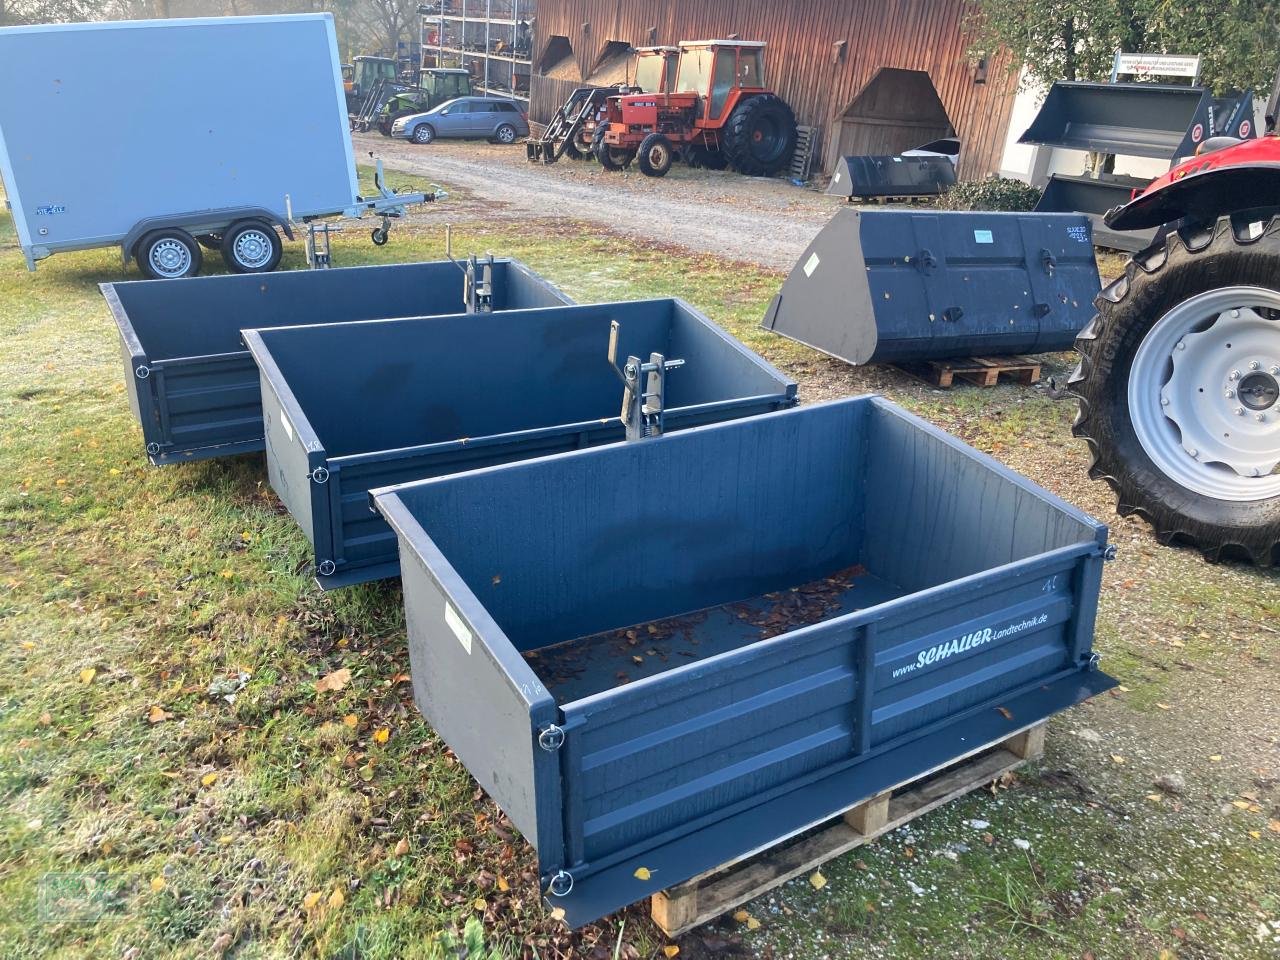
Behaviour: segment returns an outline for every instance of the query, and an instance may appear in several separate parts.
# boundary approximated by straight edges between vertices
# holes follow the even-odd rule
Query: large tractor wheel
[[[605,143],[603,139],[606,127],[598,127],[593,139],[592,152],[603,168],[612,171],[617,171],[625,169],[635,157],[635,152],[624,148],[613,147]]]
[[[722,149],[730,165],[741,174],[752,176],[773,176],[788,165],[794,152],[797,134],[796,122],[791,108],[775,94],[763,94],[744,101],[731,113],[722,135]]]
[[[1120,515],[1138,514],[1151,523],[1161,543],[1194,545],[1210,559],[1245,559],[1266,567],[1280,562],[1280,216],[1267,223],[1236,225],[1227,217],[1210,226],[1170,233],[1165,241],[1136,256],[1097,299],[1098,314],[1076,341],[1082,361],[1069,382],[1081,405],[1073,432],[1087,441],[1094,455],[1089,475],[1106,480],[1117,493]]]
[[[684,154],[686,161],[691,168],[703,168],[716,171],[721,171],[727,168],[729,162],[721,150],[713,150],[701,145],[691,145],[686,149]]]
[[[642,140],[637,153],[639,170],[645,175],[651,177],[663,177],[671,168],[674,156],[673,146],[668,138],[659,133],[651,133]]]

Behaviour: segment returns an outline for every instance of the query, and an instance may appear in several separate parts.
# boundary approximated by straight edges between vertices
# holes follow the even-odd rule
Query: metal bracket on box
[[[477,258],[474,254],[468,256],[464,264],[453,256],[451,246],[451,225],[446,225],[446,257],[464,273],[463,301],[466,313],[488,313],[493,311],[493,270],[494,258],[492,252],[488,253],[482,258]]]
[[[626,430],[626,439],[630,441],[663,435],[664,429],[665,391],[666,372],[684,366],[684,359],[667,360],[662,354],[653,352],[647,364],[635,356],[628,356],[624,367],[618,367],[617,358],[620,325],[616,320],[611,322],[608,350],[608,360],[624,384],[621,418]],[[642,376],[646,377],[645,388],[641,388],[640,381]]]

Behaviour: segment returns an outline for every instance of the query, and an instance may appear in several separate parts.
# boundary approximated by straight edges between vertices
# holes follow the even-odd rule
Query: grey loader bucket
[[[853,364],[918,361],[968,356],[1035,353],[1068,349],[1089,319],[1100,284],[1088,217],[1075,214],[866,211],[841,209],[810,244],[767,309],[762,327]]]
[[[956,183],[955,166],[951,160],[942,156],[845,156],[840,159],[826,193],[849,198],[935,196],[944,193]]]
[[[1129,252],[1136,252],[1145,248],[1154,240],[1155,229],[1132,231],[1116,231],[1106,226],[1103,217],[1110,209],[1128,203],[1135,191],[1145,189],[1149,182],[1138,178],[1104,175],[1096,179],[1086,176],[1073,176],[1054,174],[1049,178],[1035,212],[1078,212],[1088,216],[1092,223],[1094,240],[1098,245]]]
[[[1052,146],[1101,153],[1171,160],[1193,154],[1197,144],[1213,134],[1213,98],[1205,88],[1144,83],[1122,84],[1076,82],[1055,82],[1033,123],[1019,139],[1019,143]]]

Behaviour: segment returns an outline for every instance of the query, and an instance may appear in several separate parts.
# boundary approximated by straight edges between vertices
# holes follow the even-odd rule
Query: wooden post
[[[883,829],[888,820],[890,793],[886,792],[875,796],[843,814],[845,822],[856,831],[865,836],[871,836]]]
[[[697,899],[698,887],[696,882],[675,887],[667,891],[660,891],[651,895],[651,917],[662,930],[670,935],[692,925],[697,916]]]
[[[1045,742],[1046,724],[1041,723],[1007,739],[1002,745],[1007,750],[1020,758],[1027,760],[1036,759],[1043,755]]]

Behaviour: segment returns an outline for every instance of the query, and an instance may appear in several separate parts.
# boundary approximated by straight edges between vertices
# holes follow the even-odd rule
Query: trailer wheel
[[[795,149],[797,130],[794,114],[785,101],[773,94],[763,94],[751,98],[738,105],[730,116],[723,133],[723,150],[729,162],[739,173],[752,176],[773,176],[788,164]]]
[[[238,273],[263,273],[272,271],[278,266],[283,250],[282,243],[274,227],[262,221],[241,221],[233,224],[224,233],[220,247],[222,257],[229,270]]]
[[[152,231],[140,239],[134,251],[134,257],[144,275],[152,279],[174,279],[195,276],[202,266],[203,257],[200,246],[191,234],[184,230],[175,228]]]
[[[427,123],[421,123],[414,128],[411,137],[413,143],[421,145],[427,145],[434,141],[435,137],[435,130]]]
[[[1087,442],[1093,455],[1089,476],[1104,480],[1116,491],[1120,515],[1138,514],[1150,523],[1161,543],[1196,546],[1210,560],[1244,559],[1265,567],[1280,562],[1280,216],[1266,224],[1235,224],[1225,217],[1212,226],[1183,228],[1127,263],[1124,275],[1105,289],[1096,301],[1099,313],[1076,340],[1081,361],[1069,384],[1081,403],[1073,432]]]
[[[645,175],[652,177],[662,177],[670,170],[673,162],[673,148],[671,142],[666,137],[659,133],[651,133],[642,140],[637,153],[639,170]]]

